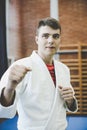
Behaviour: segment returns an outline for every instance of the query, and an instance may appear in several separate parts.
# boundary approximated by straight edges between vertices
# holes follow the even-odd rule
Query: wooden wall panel
[[[83,115],[87,115],[87,44],[81,43],[78,44],[72,45],[69,44],[65,45],[61,45],[60,47],[60,51],[58,52],[60,61],[64,63],[69,67],[71,75],[71,83],[75,91],[75,94],[78,101],[78,106],[79,108],[77,113],[74,114]],[[71,114],[73,113],[69,113],[67,114]]]

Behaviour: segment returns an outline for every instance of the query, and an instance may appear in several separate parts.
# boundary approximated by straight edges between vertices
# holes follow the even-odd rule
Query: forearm
[[[1,95],[1,99],[0,100],[1,100],[1,104],[4,106],[8,106],[12,105],[15,97],[15,90],[7,88],[3,88]]]

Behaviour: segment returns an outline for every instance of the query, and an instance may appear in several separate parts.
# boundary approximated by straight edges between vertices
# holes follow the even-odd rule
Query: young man
[[[54,55],[57,51],[60,43],[61,31],[61,27],[59,23],[56,19],[52,18],[46,18],[39,21],[39,22],[36,34],[36,42],[38,46],[38,50],[34,51],[33,52],[29,57],[21,59],[12,64],[8,69],[3,76],[1,80],[0,87],[0,102],[1,100],[0,109],[0,117],[3,118],[11,118],[15,116],[17,110],[18,114],[18,130],[65,130],[67,126],[66,115],[66,111],[70,111],[75,112],[77,109],[77,103],[76,99],[74,95],[74,91],[70,83],[70,75],[68,67],[62,63],[54,59]]]

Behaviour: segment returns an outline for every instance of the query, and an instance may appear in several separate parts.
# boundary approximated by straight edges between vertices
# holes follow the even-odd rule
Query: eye
[[[49,35],[50,34],[46,33],[41,36],[44,37],[46,39],[48,39]]]
[[[60,36],[60,34],[53,34],[53,38],[56,39],[58,39]]]

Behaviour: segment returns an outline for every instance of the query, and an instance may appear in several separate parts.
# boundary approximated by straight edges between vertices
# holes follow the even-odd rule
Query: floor
[[[68,118],[67,116],[68,125],[67,130],[87,130],[87,117],[73,117],[69,116]],[[0,130],[17,130],[17,121],[18,117],[16,116],[12,119],[8,119],[4,121],[4,122],[0,124]]]

